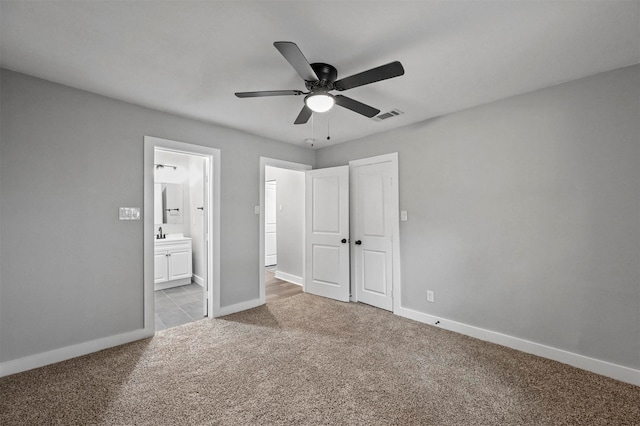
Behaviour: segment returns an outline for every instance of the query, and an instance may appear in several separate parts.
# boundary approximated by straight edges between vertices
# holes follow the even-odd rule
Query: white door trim
[[[266,304],[266,299],[264,274],[265,240],[265,167],[270,166],[284,169],[300,171],[312,170],[312,165],[303,164],[265,157],[260,157],[260,179],[259,186],[260,190],[259,209],[259,245],[258,268],[259,282],[259,305]]]
[[[390,162],[392,166],[392,189],[391,193],[392,231],[392,284],[393,306],[393,312],[400,310],[401,296],[400,244],[399,235],[399,190],[398,177],[399,173],[398,160],[398,152],[350,161],[349,164],[350,168],[366,165]],[[353,285],[352,300],[358,302],[357,286]],[[355,209],[351,207],[350,211],[352,224],[356,223],[357,218],[353,217]],[[351,271],[351,282],[355,284],[355,270],[352,266]],[[352,244],[352,259],[355,259],[355,245]],[[352,203],[356,197],[351,197]]]
[[[208,201],[209,205],[206,230],[207,228],[209,233],[207,250],[208,256],[207,262],[209,310],[209,317],[215,317],[220,315],[220,150],[215,148],[169,140],[150,136],[144,136],[144,155],[143,176],[144,196],[143,213],[149,213],[143,215],[143,265],[144,287],[144,329],[153,335],[155,330],[154,275],[154,219],[153,215],[154,207],[154,148],[208,157],[210,169],[209,176],[209,194]]]

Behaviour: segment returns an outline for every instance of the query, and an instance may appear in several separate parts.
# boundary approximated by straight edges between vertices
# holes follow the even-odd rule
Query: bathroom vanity
[[[191,238],[180,236],[168,236],[167,238],[159,239],[155,239],[154,258],[154,276],[155,290],[160,290],[181,285],[190,284],[192,277],[192,243]]]

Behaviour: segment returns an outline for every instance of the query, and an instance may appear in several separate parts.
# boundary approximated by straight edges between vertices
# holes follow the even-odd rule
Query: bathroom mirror
[[[183,188],[181,184],[163,183],[154,183],[154,224],[183,224]]]

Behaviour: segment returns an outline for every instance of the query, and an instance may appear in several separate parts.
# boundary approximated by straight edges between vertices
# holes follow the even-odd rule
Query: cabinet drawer
[[[187,241],[181,241],[175,242],[169,241],[155,242],[155,251],[164,250],[164,251],[171,250],[180,250],[191,249],[192,245],[191,241],[189,240]]]

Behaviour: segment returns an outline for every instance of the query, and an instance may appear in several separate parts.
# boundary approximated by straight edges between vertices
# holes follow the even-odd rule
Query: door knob
[[[347,239],[343,238],[341,241],[341,243],[345,244],[346,242],[347,244]]]
[[[361,245],[362,244],[361,240],[356,240],[358,241],[355,241],[356,246],[357,245]]]

